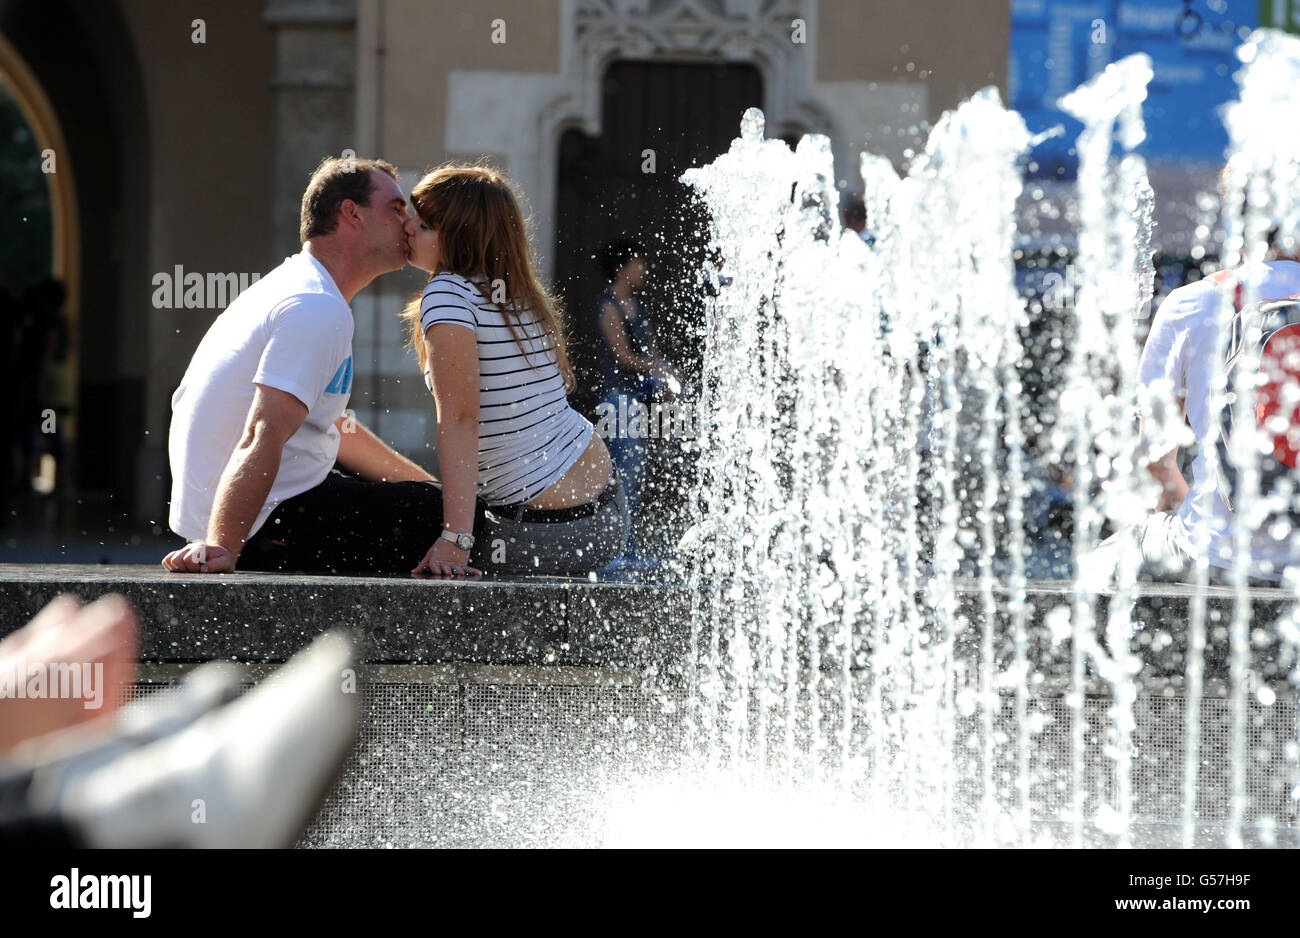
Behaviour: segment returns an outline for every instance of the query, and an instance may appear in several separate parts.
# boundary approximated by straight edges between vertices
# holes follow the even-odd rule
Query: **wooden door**
[[[762,79],[753,65],[619,62],[610,65],[603,84],[602,135],[594,138],[573,129],[562,136],[558,165],[556,287],[565,301],[580,389],[573,402],[589,414],[597,399],[599,376],[595,370],[596,302],[606,284],[595,256],[606,241],[629,236],[644,243],[651,272],[643,298],[656,326],[664,352],[689,374],[697,371],[702,303],[695,281],[707,242],[707,219],[679,179],[684,170],[713,161],[738,135],[740,118],[747,107],[762,106]],[[644,171],[651,156],[652,151],[653,172]]]
[[[595,139],[573,129],[562,136],[558,164],[556,283],[566,305],[572,356],[579,384],[572,403],[594,420],[600,389],[595,353],[597,347],[596,302],[607,284],[596,258],[603,244],[626,236],[642,242],[650,272],[642,296],[656,330],[661,347],[690,383],[698,385],[703,299],[697,280],[708,242],[708,217],[679,177],[686,169],[707,164],[730,148],[745,109],[762,105],[762,80],[754,65],[616,62],[609,67],[603,85],[602,134]],[[679,440],[652,440],[639,509],[633,520],[642,551],[661,557],[670,556],[685,525],[686,494],[693,474],[689,445]]]

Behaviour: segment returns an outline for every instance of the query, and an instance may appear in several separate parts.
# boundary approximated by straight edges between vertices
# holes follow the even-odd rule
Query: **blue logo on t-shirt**
[[[325,390],[327,393],[348,394],[351,388],[353,371],[352,358],[350,355],[339,367]]]

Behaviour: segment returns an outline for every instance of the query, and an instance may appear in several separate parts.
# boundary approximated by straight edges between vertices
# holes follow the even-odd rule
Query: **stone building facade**
[[[200,274],[204,280],[264,272],[297,249],[297,208],[308,173],[326,153],[378,154],[399,166],[405,186],[444,160],[488,158],[514,176],[528,202],[541,268],[553,277],[577,248],[565,240],[565,154],[586,140],[609,139],[609,77],[616,66],[636,66],[627,79],[646,103],[624,103],[623,124],[646,129],[643,149],[657,144],[641,108],[669,114],[694,91],[674,100],[671,83],[702,76],[716,85],[707,100],[728,101],[747,93],[766,111],[769,136],[829,133],[842,183],[854,186],[858,152],[868,148],[899,161],[924,138],[924,125],[980,87],[1005,84],[1009,15],[1006,0],[400,0],[96,0],[0,0],[0,79],[23,106],[39,140],[64,156],[51,178],[56,270],[71,287],[78,387],[76,477],[80,491],[101,493],[134,522],[162,522],[167,490],[166,440],[170,396],[202,334],[220,310],[209,290],[195,305],[158,302],[158,280]],[[429,463],[434,435],[432,408],[398,328],[397,311],[423,281],[410,270],[383,277],[354,302],[356,375],[352,403],[358,415],[401,449]],[[740,113],[705,114],[711,140],[734,137]]]

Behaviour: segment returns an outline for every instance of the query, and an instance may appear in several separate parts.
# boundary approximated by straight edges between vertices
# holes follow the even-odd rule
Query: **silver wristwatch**
[[[469,533],[457,533],[445,528],[441,533],[440,537],[454,543],[459,548],[467,551],[472,549],[476,540],[473,535]]]

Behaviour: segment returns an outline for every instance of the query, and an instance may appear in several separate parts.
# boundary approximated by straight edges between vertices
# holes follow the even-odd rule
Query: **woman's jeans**
[[[518,521],[490,506],[485,510],[483,523],[475,532],[476,541],[470,564],[487,573],[553,575],[578,575],[604,567],[622,553],[629,531],[628,504],[623,486],[619,483],[615,496],[588,517],[559,523]]]
[[[628,432],[631,416],[636,408],[646,408],[646,403],[628,392],[611,391],[602,399],[601,404],[612,408],[612,419],[608,421],[610,431],[603,436],[625,492],[629,516],[634,521],[637,507],[645,479],[649,453],[648,441],[638,434],[634,435]],[[634,554],[637,550],[637,540],[634,522],[628,538],[627,551]],[[628,415],[622,426],[618,417],[620,413]],[[599,421],[598,426],[607,422]]]

